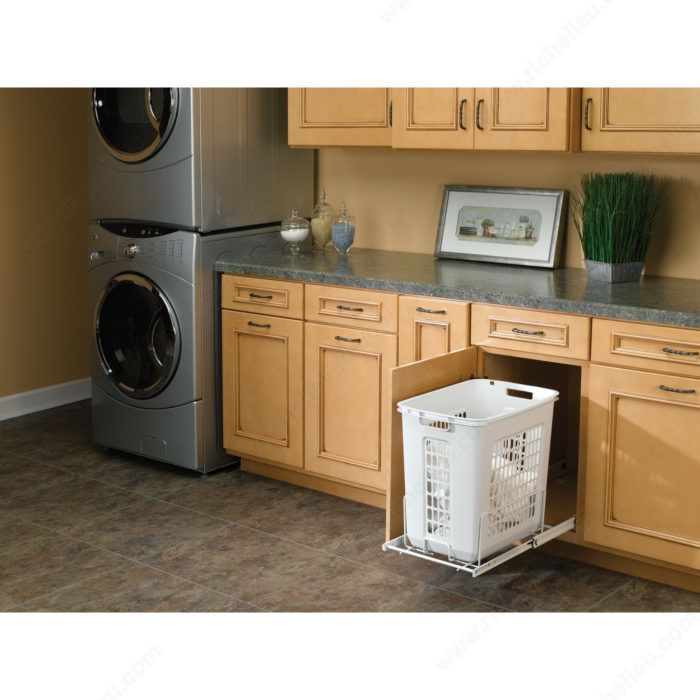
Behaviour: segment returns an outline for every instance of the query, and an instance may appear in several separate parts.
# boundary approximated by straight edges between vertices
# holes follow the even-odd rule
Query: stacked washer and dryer
[[[96,443],[206,473],[233,462],[222,449],[218,280],[213,266],[223,252],[248,257],[282,246],[278,224],[293,208],[309,213],[313,205],[314,152],[287,148],[286,89],[98,88],[93,89],[89,135],[90,215],[89,289],[93,313],[92,374],[93,439]]]

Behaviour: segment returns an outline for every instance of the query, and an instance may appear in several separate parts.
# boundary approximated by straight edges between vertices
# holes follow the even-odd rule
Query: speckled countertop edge
[[[332,264],[336,270],[319,269],[319,258],[309,255],[294,259],[282,253],[270,255],[254,260],[240,260],[227,253],[216,262],[215,270],[219,272],[359,288],[545,310],[666,325],[700,328],[700,281],[646,276],[642,282],[611,285],[587,280],[585,271],[576,269],[543,270],[449,260],[437,260],[429,255],[355,249],[347,258],[331,255],[320,264]],[[419,277],[439,277],[441,273],[469,277],[472,273],[480,276],[484,284],[474,286],[453,279],[451,285],[437,281],[411,279],[412,270],[418,272]],[[544,286],[548,288],[546,293],[537,291]],[[341,269],[345,264],[355,269]]]

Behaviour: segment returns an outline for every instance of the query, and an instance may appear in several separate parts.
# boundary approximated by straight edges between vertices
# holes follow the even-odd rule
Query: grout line
[[[584,612],[595,612],[595,609],[600,606],[603,602],[617,593],[632,583],[635,579],[634,578],[630,580],[625,582],[620,586],[607,594],[587,608]]]

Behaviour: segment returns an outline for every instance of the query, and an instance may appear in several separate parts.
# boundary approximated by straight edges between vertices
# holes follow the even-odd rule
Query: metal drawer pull
[[[700,352],[696,351],[684,351],[666,347],[662,348],[663,352],[670,354],[682,356],[696,356],[700,354]]]
[[[251,292],[249,294],[250,299],[251,298],[269,300],[270,300],[274,299],[272,295],[262,295]]]
[[[339,341],[355,343],[360,343],[362,339],[358,338],[349,338],[340,336],[336,335],[338,336],[335,336],[335,340]]]
[[[246,324],[251,327],[262,328],[271,328],[271,324],[264,324],[256,323],[252,321],[250,321]]]
[[[431,309],[424,307],[418,306],[420,307],[416,307],[416,311],[421,313],[438,314],[447,314],[446,310],[438,309]]]
[[[695,394],[697,390],[693,389],[682,389],[670,387],[662,384],[658,388],[663,391],[674,393],[683,394]]]
[[[584,125],[585,129],[591,131],[592,129],[590,125],[589,117],[590,107],[592,102],[592,98],[588,98],[585,100],[584,115]]]
[[[343,311],[347,311],[360,313],[364,311],[363,307],[351,307],[338,304],[336,308],[339,310]]]
[[[464,117],[464,108],[467,103],[467,99],[462,99],[459,104],[459,112],[458,121],[460,129],[465,130],[467,128],[464,124],[463,115]]]
[[[484,102],[484,99],[478,99],[476,106],[476,128],[483,131],[483,127],[481,124],[481,109]]]
[[[514,327],[511,332],[518,334],[538,336],[544,336],[545,332],[540,330],[536,331],[534,330],[530,330],[522,329]]]

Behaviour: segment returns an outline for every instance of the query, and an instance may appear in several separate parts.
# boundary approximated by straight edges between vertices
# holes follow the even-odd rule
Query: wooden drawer
[[[655,371],[668,372],[700,378],[700,330],[655,326],[637,323],[612,320],[593,319],[592,331],[591,358],[594,362]]]
[[[337,287],[308,284],[305,290],[305,320],[387,332],[397,332],[398,298],[395,294],[343,287]]]
[[[398,301],[399,307],[399,365],[423,360],[469,346],[469,303],[432,297],[400,296]]]
[[[474,345],[565,357],[585,360],[589,358],[590,326],[590,318],[552,312],[524,310],[519,308],[491,306],[472,304],[471,341]]]
[[[304,297],[303,284],[284,280],[275,280],[224,274],[222,278],[222,293],[221,304],[224,309],[229,309],[292,318],[303,319]]]

